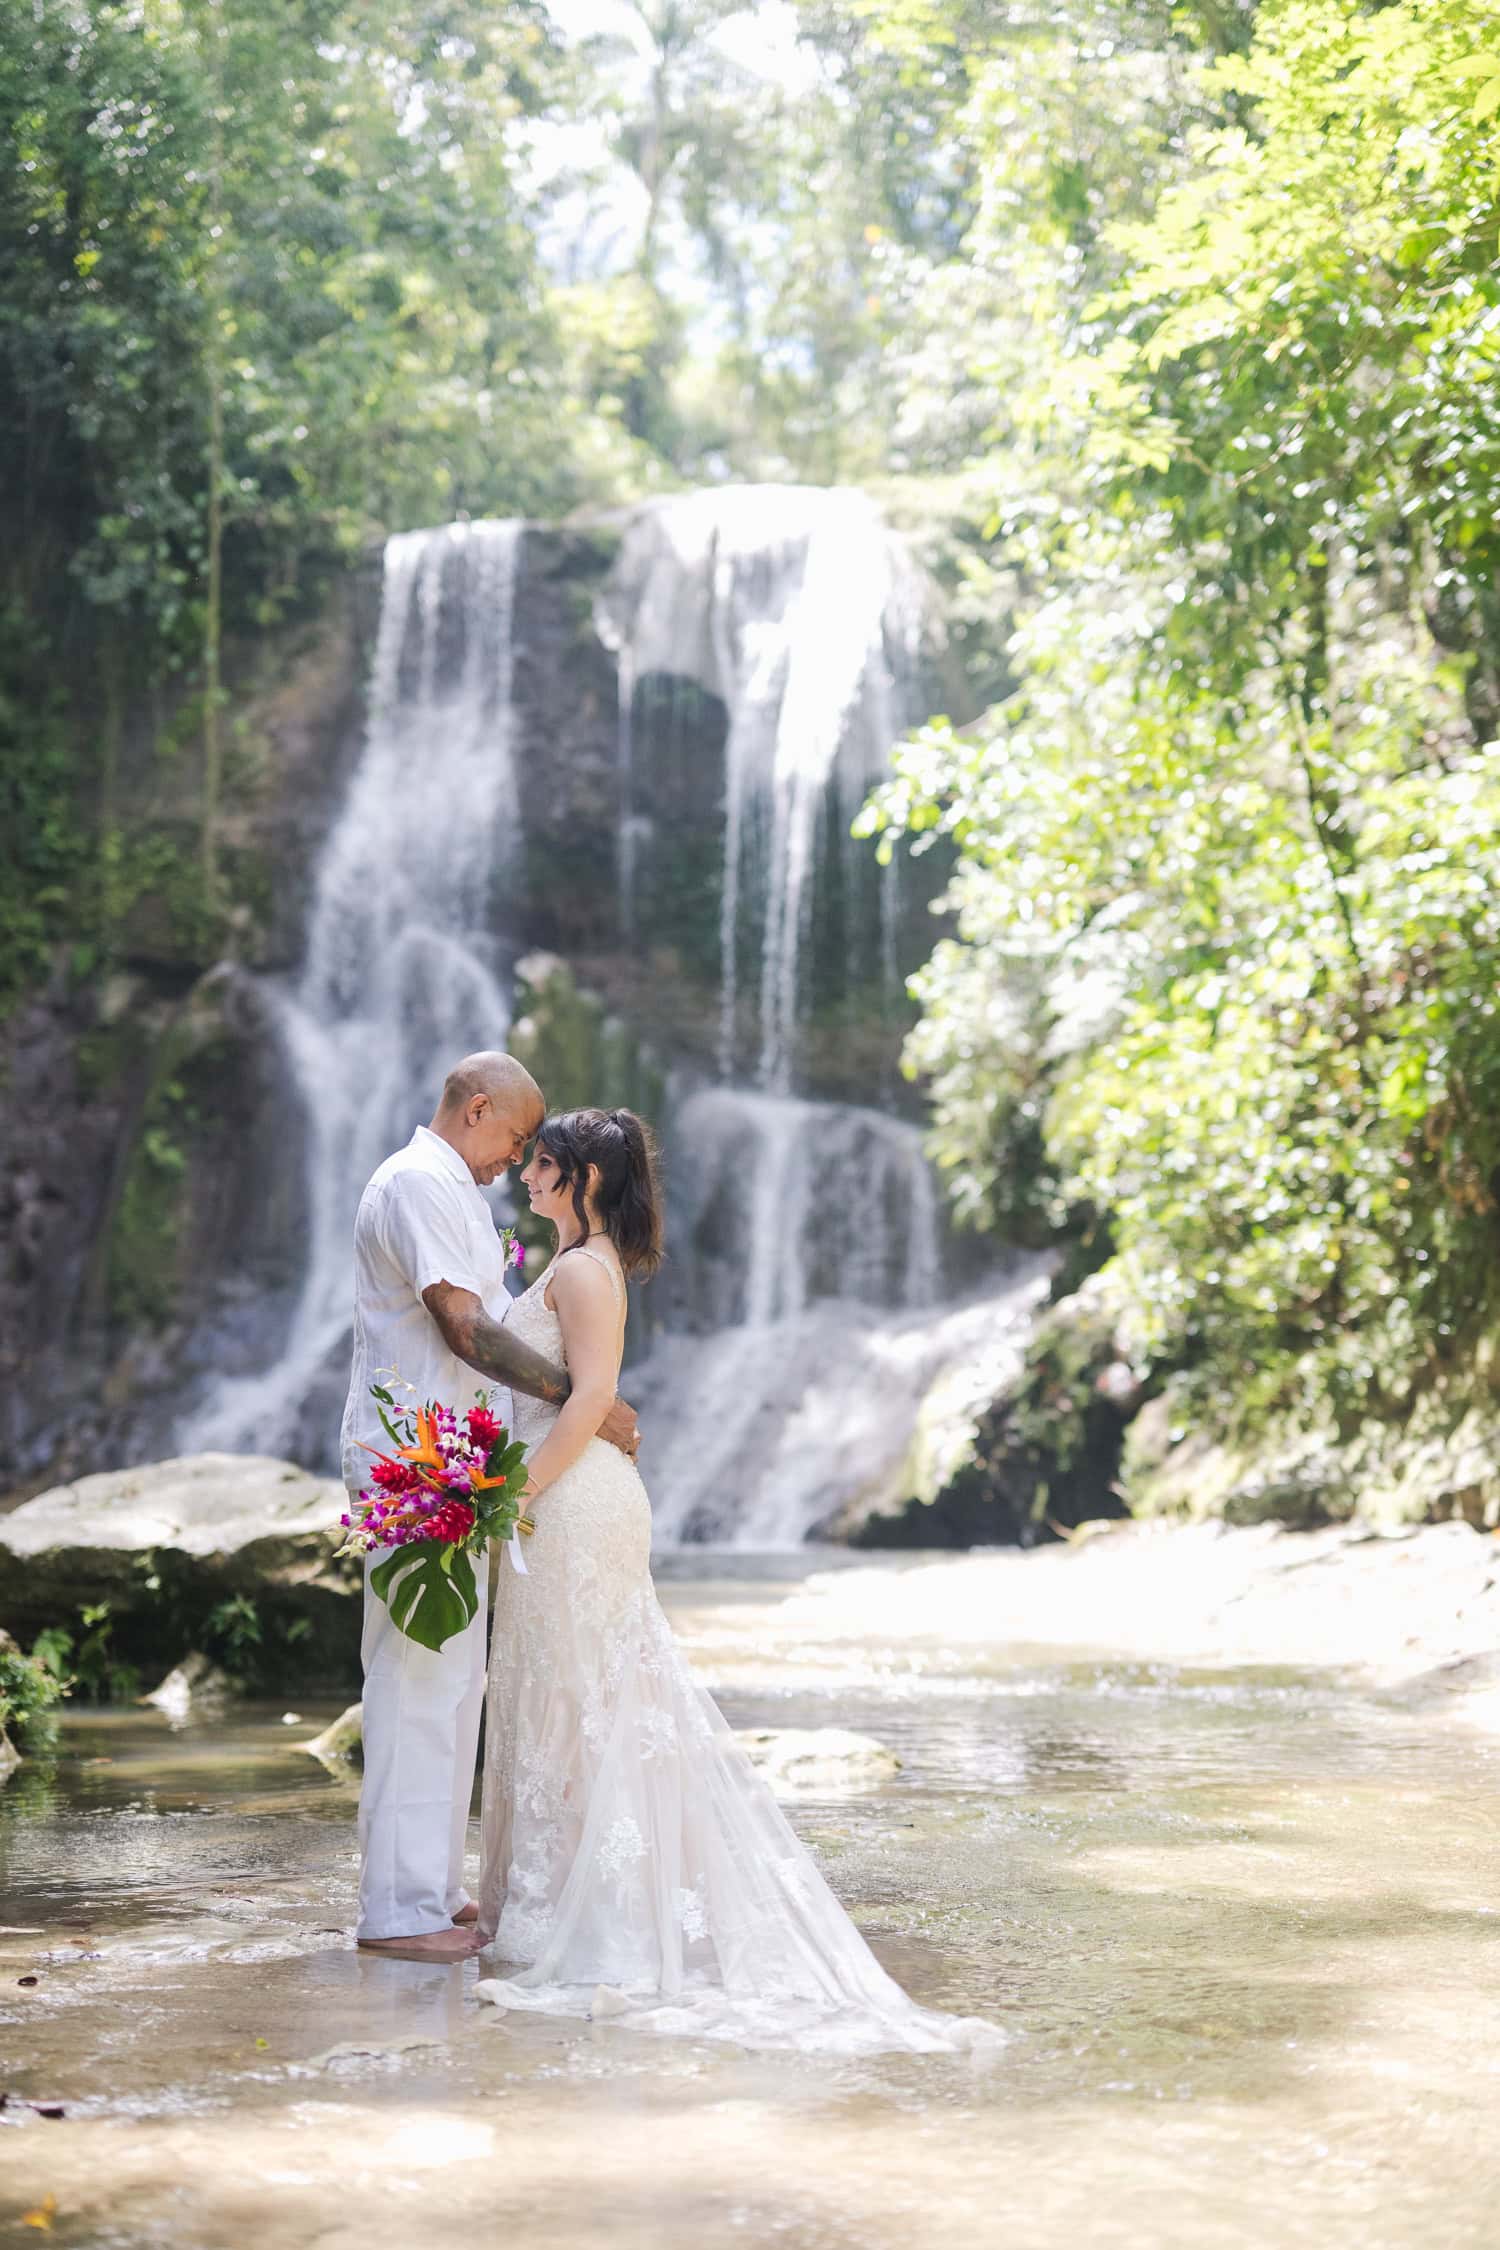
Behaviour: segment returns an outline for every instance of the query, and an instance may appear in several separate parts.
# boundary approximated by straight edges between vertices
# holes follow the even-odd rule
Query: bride
[[[657,1602],[649,1570],[651,1518],[647,1491],[630,1459],[593,1435],[615,1393],[623,1346],[628,1278],[650,1276],[662,1256],[659,1192],[648,1130],[632,1111],[583,1109],[546,1118],[523,1177],[533,1210],[556,1226],[559,1254],[512,1308],[507,1326],[527,1344],[567,1363],[573,1390],[561,1408],[516,1395],[515,1433],[528,1443],[528,1506],[537,1527],[526,1548],[526,1575],[501,1568],[488,1684],[479,1925],[486,1947],[510,1972],[479,1983],[478,1997],[501,2007],[616,2018],[639,2027],[846,2053],[882,2050],[955,2051],[1001,2043],[994,2027],[921,2009],[883,1972],[688,1665]]]

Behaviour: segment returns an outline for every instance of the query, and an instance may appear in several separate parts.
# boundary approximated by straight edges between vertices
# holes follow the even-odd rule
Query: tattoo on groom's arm
[[[492,1319],[475,1293],[440,1280],[423,1291],[423,1301],[454,1354],[495,1382],[548,1403],[562,1404],[572,1387],[566,1373],[512,1335],[505,1325]]]

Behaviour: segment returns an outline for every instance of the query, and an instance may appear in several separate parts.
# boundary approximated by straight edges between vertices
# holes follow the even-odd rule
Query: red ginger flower
[[[370,1471],[371,1481],[385,1491],[399,1493],[409,1490],[421,1482],[416,1471],[407,1463],[378,1457],[374,1462]]]
[[[475,1520],[474,1510],[461,1500],[453,1499],[448,1501],[428,1518],[427,1535],[446,1543],[455,1543],[465,1538],[473,1528]]]
[[[474,1441],[487,1449],[501,1436],[501,1426],[495,1416],[488,1409],[476,1406],[468,1411],[466,1421],[469,1434]]]

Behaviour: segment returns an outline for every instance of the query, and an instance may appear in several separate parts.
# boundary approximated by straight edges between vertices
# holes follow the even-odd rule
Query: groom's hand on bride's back
[[[617,1396],[598,1428],[598,1435],[634,1460],[638,1452],[640,1439],[635,1410],[624,1400]]]
[[[570,1386],[567,1374],[513,1336],[506,1325],[493,1320],[475,1293],[444,1280],[429,1285],[421,1292],[423,1302],[455,1355],[497,1383],[557,1406],[567,1398]],[[638,1451],[639,1436],[634,1409],[617,1397],[600,1423],[597,1434],[634,1460]]]

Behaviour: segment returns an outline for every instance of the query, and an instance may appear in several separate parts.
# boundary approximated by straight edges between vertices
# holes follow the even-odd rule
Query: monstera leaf
[[[435,1652],[470,1622],[479,1606],[473,1562],[465,1548],[425,1539],[397,1549],[370,1572],[370,1586],[387,1604],[393,1621],[406,1636]]]

